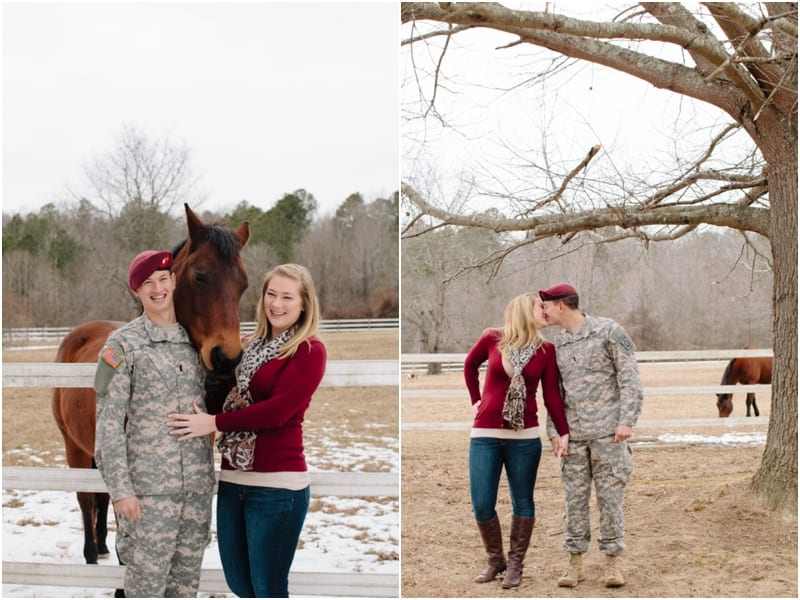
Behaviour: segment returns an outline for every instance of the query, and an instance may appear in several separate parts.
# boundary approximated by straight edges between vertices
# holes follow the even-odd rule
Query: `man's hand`
[[[632,427],[625,425],[618,425],[615,433],[614,442],[618,442],[625,441],[631,437],[632,433]]]
[[[113,502],[114,510],[116,514],[133,520],[137,520],[142,518],[141,508],[137,496],[130,496]]]

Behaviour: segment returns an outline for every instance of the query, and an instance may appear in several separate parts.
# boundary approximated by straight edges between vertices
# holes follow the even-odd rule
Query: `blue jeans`
[[[513,512],[516,516],[535,517],[535,507],[533,493],[542,452],[541,438],[513,440],[484,437],[470,439],[469,460],[470,488],[475,520],[482,522],[491,520],[497,515],[495,510],[501,473],[504,464],[508,480]]]
[[[249,598],[262,597],[288,597],[288,576],[308,508],[310,495],[309,488],[297,491],[274,488],[241,485],[220,481],[218,490],[217,511],[218,547],[227,584],[236,596]]]

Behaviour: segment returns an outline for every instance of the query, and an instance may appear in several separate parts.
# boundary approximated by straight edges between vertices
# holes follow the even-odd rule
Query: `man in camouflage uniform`
[[[574,287],[568,284],[558,284],[539,292],[548,323],[564,327],[554,338],[557,362],[561,374],[565,408],[569,427],[569,446],[560,468],[566,496],[566,515],[564,549],[571,554],[569,567],[557,584],[563,587],[575,587],[583,579],[582,556],[588,549],[590,537],[589,503],[591,492],[591,484],[594,479],[600,516],[599,548],[605,556],[604,584],[608,587],[619,587],[625,583],[616,558],[625,551],[623,504],[624,489],[632,470],[631,449],[627,442],[641,412],[643,394],[632,341],[620,325],[610,319],[585,315],[578,308],[579,297]],[[548,436],[552,439],[559,437],[548,421]]]
[[[197,597],[203,553],[210,540],[211,505],[214,481],[212,442],[209,435],[180,442],[167,425],[169,413],[192,413],[194,400],[203,409],[203,378],[197,354],[186,331],[176,320],[173,302],[175,275],[170,273],[171,257],[169,252],[146,251],[134,258],[129,269],[129,285],[142,302],[144,314],[111,334],[100,354],[95,379],[97,398],[96,462],[113,501],[118,520],[117,551],[121,563],[127,565],[124,587],[127,597]]]

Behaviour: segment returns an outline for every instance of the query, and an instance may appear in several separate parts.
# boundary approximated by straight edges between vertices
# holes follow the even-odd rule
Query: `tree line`
[[[772,347],[771,308],[772,273],[768,239],[716,227],[696,231],[670,243],[642,243],[632,239],[603,244],[601,231],[591,243],[566,246],[556,239],[540,240],[505,257],[499,268],[489,259],[518,244],[519,240],[483,229],[444,227],[421,236],[410,235],[402,240],[402,351],[411,353],[466,352],[485,328],[502,326],[504,306],[514,295],[543,288],[563,280],[574,284],[579,292],[581,309],[590,314],[613,318],[624,326],[640,350],[736,348],[748,345]],[[551,339],[555,332],[548,328],[542,333]]]
[[[3,215],[3,326],[67,326],[98,318],[128,321],[139,313],[138,303],[127,287],[127,269],[133,255],[146,248],[171,249],[187,236],[185,218],[174,218],[164,207],[137,199],[125,201],[117,211],[102,211],[84,197],[73,207],[50,204],[30,215]],[[227,213],[216,213],[192,207],[204,221],[234,227],[246,219],[250,224],[250,241],[242,253],[249,278],[249,287],[239,307],[242,320],[253,320],[263,276],[274,265],[285,262],[300,262],[309,268],[316,282],[324,318],[398,317],[399,306],[398,275],[398,193],[368,201],[359,193],[350,194],[331,216],[316,217],[317,202],[312,193],[302,189],[286,194],[267,210],[243,201]]]

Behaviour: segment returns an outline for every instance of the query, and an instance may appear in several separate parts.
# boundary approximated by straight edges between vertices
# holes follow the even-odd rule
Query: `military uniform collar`
[[[571,339],[579,339],[584,337],[592,331],[594,320],[592,316],[582,313],[584,317],[584,322],[575,330],[571,332],[565,328],[563,330],[564,335]]]
[[[172,334],[152,321],[147,315],[143,313],[142,316],[145,331],[152,342],[157,342],[178,341],[182,342],[189,341],[188,335],[182,325],[178,324],[178,335]]]

